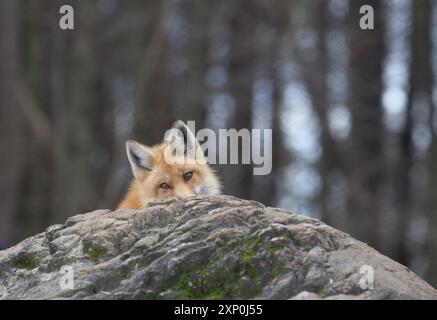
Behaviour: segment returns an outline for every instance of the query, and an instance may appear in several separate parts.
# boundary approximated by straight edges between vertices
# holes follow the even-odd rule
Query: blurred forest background
[[[132,138],[150,145],[160,142],[166,129],[177,119],[196,121],[196,128],[273,128],[273,173],[267,176],[253,176],[251,165],[215,165],[223,181],[225,193],[262,202],[318,218],[352,235],[412,269],[437,287],[437,129],[435,76],[437,69],[437,0],[317,0],[232,0],[216,1],[194,0],[98,0],[94,1],[0,0],[0,245],[5,248],[56,223],[63,223],[67,217],[99,208],[114,208],[125,190],[131,175],[124,148],[125,139]],[[75,11],[75,31],[62,31],[59,26],[59,7],[70,3]],[[375,13],[375,30],[361,30],[359,8],[366,4],[373,6]]]

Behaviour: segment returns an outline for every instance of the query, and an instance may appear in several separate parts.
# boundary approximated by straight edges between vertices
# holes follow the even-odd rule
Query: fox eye
[[[189,181],[192,177],[193,176],[193,172],[190,171],[190,172],[185,173],[183,176],[183,177],[185,181]]]
[[[171,187],[166,183],[161,183],[160,186],[161,189],[168,189]]]

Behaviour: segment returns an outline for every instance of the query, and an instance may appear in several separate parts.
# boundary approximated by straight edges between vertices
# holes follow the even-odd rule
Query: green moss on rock
[[[89,259],[95,263],[99,263],[102,256],[103,256],[108,253],[108,249],[104,247],[95,246],[93,247],[89,241],[84,241],[83,244],[83,250],[85,254],[89,257]]]
[[[262,291],[263,286],[266,279],[270,280],[285,272],[284,268],[278,267],[268,270],[264,270],[259,266],[255,265],[254,258],[259,251],[266,248],[261,238],[257,237],[252,237],[238,243],[234,243],[218,256],[210,260],[209,263],[198,268],[182,274],[173,288],[161,295],[162,298],[167,298],[178,297],[186,299],[234,299],[241,296],[241,278],[246,277],[253,287],[249,292],[248,298],[253,298],[259,295]],[[233,256],[237,257],[238,261],[235,265],[230,265],[226,263],[226,259]],[[267,251],[270,254],[275,251],[271,248]]]
[[[29,255],[20,255],[22,256],[18,256],[12,260],[12,263],[11,263],[14,268],[20,269],[24,269],[31,270],[37,267],[38,267],[38,261],[33,256]]]

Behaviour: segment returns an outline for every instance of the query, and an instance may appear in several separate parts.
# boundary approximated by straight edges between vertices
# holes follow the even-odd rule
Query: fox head
[[[130,140],[126,142],[126,151],[139,194],[140,202],[144,204],[151,200],[172,197],[186,197],[198,195],[214,195],[220,193],[220,184],[212,169],[207,164],[201,148],[190,129],[181,121],[176,121],[173,125],[171,130],[167,132],[164,142],[158,145],[151,147],[146,146],[134,141]]]

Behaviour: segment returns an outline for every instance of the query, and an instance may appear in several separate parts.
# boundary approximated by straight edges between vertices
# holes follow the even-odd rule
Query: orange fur
[[[153,155],[152,158],[151,170],[136,171],[136,175],[131,184],[128,192],[118,206],[117,209],[140,209],[145,207],[151,200],[175,197],[185,197],[197,195],[219,194],[220,190],[220,184],[218,179],[210,167],[206,164],[197,162],[193,164],[167,164],[164,158],[164,150],[169,144],[165,142],[152,148],[144,147]],[[189,172],[193,172],[192,177],[187,181],[183,176]],[[162,183],[168,184],[169,188],[165,189],[161,188]]]

